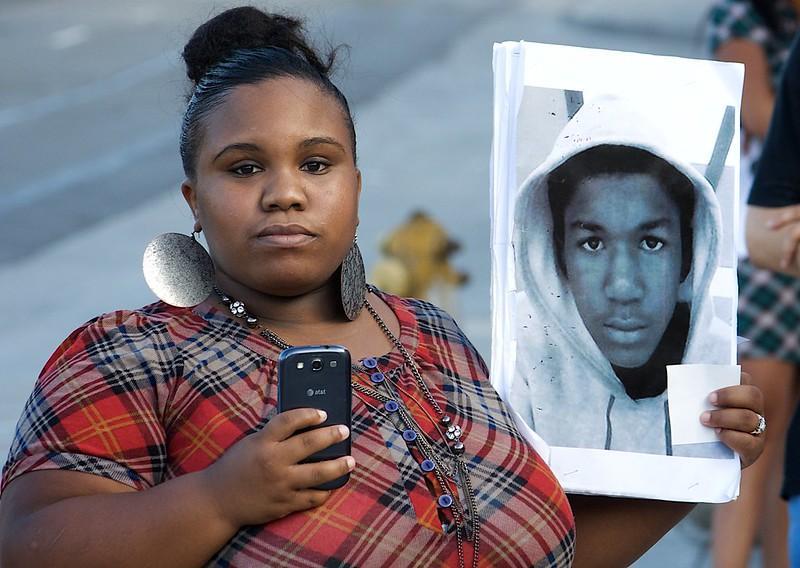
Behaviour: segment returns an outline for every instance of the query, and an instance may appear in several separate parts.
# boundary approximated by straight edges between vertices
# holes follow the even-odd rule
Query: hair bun
[[[236,50],[276,47],[285,49],[304,59],[323,75],[327,76],[333,64],[333,53],[324,64],[304,37],[302,21],[286,16],[266,13],[254,7],[247,6],[226,10],[198,27],[184,48],[182,55],[187,67],[187,76],[196,85],[209,70],[226,59]]]

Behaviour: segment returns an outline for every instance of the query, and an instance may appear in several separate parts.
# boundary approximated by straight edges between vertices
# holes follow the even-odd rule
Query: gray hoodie
[[[708,292],[718,264],[721,221],[718,201],[711,186],[696,168],[659,150],[656,131],[647,125],[646,120],[629,112],[618,99],[606,98],[587,102],[561,132],[550,155],[521,185],[516,201],[513,239],[517,286],[514,296],[516,320],[516,372],[505,397],[528,424],[551,446],[609,449],[664,454],[672,454],[666,392],[647,398],[632,399],[584,325],[569,286],[558,269],[554,253],[552,221],[546,179],[554,169],[580,152],[594,146],[609,144],[636,147],[647,151],[671,163],[694,184],[696,202],[692,219],[694,240],[691,270],[679,288],[678,299],[689,304],[689,327],[683,363],[731,363],[733,350],[730,327],[714,316],[714,306]]]

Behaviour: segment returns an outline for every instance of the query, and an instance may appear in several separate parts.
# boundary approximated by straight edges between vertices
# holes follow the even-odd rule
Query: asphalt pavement
[[[181,175],[176,143],[178,123],[187,86],[177,53],[192,29],[219,5],[207,0],[144,0],[136,3],[106,0],[11,0],[0,5],[0,149],[0,310],[5,316],[0,335],[3,386],[0,401],[0,454],[5,455],[20,411],[42,365],[61,340],[79,324],[100,313],[123,307],[133,308],[154,300],[141,275],[141,255],[149,239],[163,231],[190,231],[191,219],[178,191]],[[306,15],[314,35],[322,41],[352,46],[338,78],[354,109],[364,183],[359,238],[368,268],[377,258],[377,242],[416,209],[424,209],[442,223],[464,248],[452,261],[471,275],[470,283],[458,296],[455,314],[486,359],[490,360],[489,165],[492,106],[492,43],[518,39],[693,57],[703,56],[701,40],[704,1],[674,0],[670,3],[639,0],[405,0],[301,0],[276,6]],[[636,565],[643,568],[708,566],[708,534],[700,521],[684,521]]]

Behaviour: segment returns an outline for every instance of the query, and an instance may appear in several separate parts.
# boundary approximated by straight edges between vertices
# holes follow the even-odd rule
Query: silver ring
[[[752,435],[758,436],[762,434],[766,429],[766,421],[763,415],[757,414],[758,418],[758,425],[754,430],[749,433]]]

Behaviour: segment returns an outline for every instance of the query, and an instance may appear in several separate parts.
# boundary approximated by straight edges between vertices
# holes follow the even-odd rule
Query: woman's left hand
[[[740,456],[742,468],[748,467],[760,456],[764,448],[764,433],[754,434],[764,413],[764,404],[761,390],[750,383],[750,375],[742,373],[742,384],[720,389],[711,393],[708,398],[717,409],[705,412],[701,415],[700,420],[704,425],[715,428],[721,441],[733,450]]]

